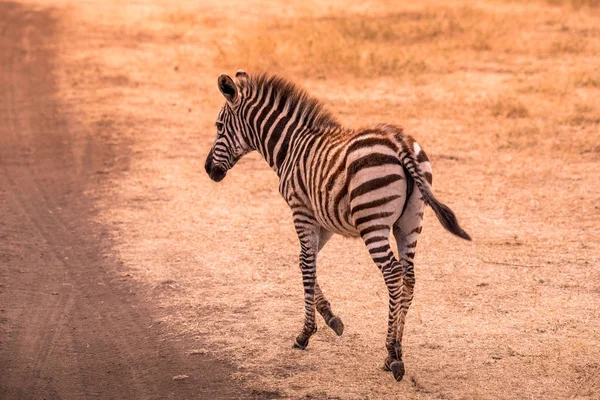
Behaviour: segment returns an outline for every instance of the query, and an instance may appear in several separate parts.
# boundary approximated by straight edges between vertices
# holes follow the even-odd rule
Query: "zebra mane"
[[[299,115],[303,115],[304,120],[302,122],[308,124],[308,117],[312,119],[311,127],[316,128],[336,128],[341,126],[337,119],[332,115],[330,111],[326,110],[323,104],[317,99],[308,94],[306,91],[295,84],[277,75],[269,75],[265,73],[249,76],[247,83],[248,87],[252,89],[251,92],[255,94],[262,90],[267,90],[271,88],[276,97],[280,97],[280,104],[284,104],[284,110],[290,112],[299,106]]]

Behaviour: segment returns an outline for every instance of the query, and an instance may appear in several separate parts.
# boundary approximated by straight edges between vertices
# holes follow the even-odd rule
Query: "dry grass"
[[[489,51],[497,40],[503,40],[506,34],[502,21],[473,7],[445,8],[437,6],[418,10],[389,10],[385,13],[364,14],[338,13],[320,17],[291,18],[286,20],[278,20],[265,24],[253,25],[239,34],[233,34],[232,41],[218,44],[219,51],[215,63],[231,68],[241,64],[252,70],[278,70],[299,67],[299,73],[316,76],[335,76],[341,73],[357,77],[395,76],[408,74],[412,76],[432,70],[437,71],[447,69],[443,59],[462,51]]]
[[[82,123],[120,147],[130,149],[131,159],[128,171],[104,170],[109,181],[96,193],[100,221],[112,228],[119,258],[146,290],[149,299],[164,307],[173,336],[198,337],[190,342],[189,354],[210,354],[230,361],[239,369],[236,376],[252,389],[273,391],[295,398],[415,398],[420,399],[599,398],[600,318],[600,205],[598,198],[600,79],[600,32],[594,2],[530,2],[498,1],[449,4],[432,0],[418,5],[384,2],[332,2],[282,7],[276,2],[165,5],[100,3],[93,8],[71,4],[60,50],[64,69],[61,78],[65,102],[73,104]],[[348,328],[340,339],[322,325],[305,353],[290,350],[292,340],[302,324],[302,288],[297,262],[298,245],[287,207],[277,192],[277,178],[256,155],[243,159],[220,186],[210,182],[203,172],[203,161],[214,137],[214,118],[222,102],[216,89],[216,76],[224,70],[233,73],[236,69],[278,71],[305,86],[351,126],[383,121],[400,123],[424,145],[433,161],[435,190],[454,210],[475,239],[472,245],[457,241],[444,231],[428,211],[417,254],[417,294],[408,319],[405,356],[408,373],[401,385],[379,369],[385,355],[386,288],[363,246],[357,241],[334,238],[319,258],[320,283]]]
[[[452,7],[430,4],[418,9],[410,9],[389,5],[385,12],[376,11],[362,13],[338,12],[316,17],[312,16],[284,18],[244,24],[239,33],[230,32],[227,39],[216,42],[217,53],[215,63],[229,69],[244,65],[250,70],[285,70],[308,76],[331,77],[345,75],[358,78],[388,76],[418,75],[427,72],[447,73],[464,66],[464,62],[480,60],[490,61],[506,55],[513,56],[557,57],[600,50],[597,39],[599,31],[595,29],[583,30],[571,27],[572,19],[546,8],[539,17],[540,8],[525,8],[520,12],[498,11],[485,4],[463,5]]]
[[[547,3],[551,5],[567,5],[571,6],[574,10],[579,10],[583,8],[595,8],[600,7],[600,0],[547,0]]]
[[[512,96],[504,96],[496,99],[491,102],[489,107],[491,112],[493,116],[497,117],[514,118],[525,118],[529,116],[529,112],[526,106],[518,99]]]
[[[583,87],[600,88],[600,68],[593,72],[584,72],[577,75],[575,79],[575,85],[579,87]]]

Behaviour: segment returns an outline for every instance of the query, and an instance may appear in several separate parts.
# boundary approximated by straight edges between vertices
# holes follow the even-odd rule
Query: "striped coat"
[[[294,343],[294,348],[305,349],[310,337],[316,330],[315,311],[320,313],[329,327],[341,336],[344,328],[341,319],[333,314],[331,306],[318,285],[316,273],[317,254],[333,234],[361,238],[375,263],[382,272],[389,294],[388,334],[386,340],[388,354],[383,367],[392,371],[396,380],[401,380],[404,374],[401,343],[406,314],[413,298],[414,278],[414,259],[418,236],[421,232],[425,204],[430,206],[444,227],[457,236],[469,240],[469,236],[459,225],[453,212],[434,197],[431,187],[432,179],[431,167],[427,156],[418,143],[397,126],[384,124],[357,130],[345,128],[316,100],[293,84],[276,76],[261,75],[251,76],[240,70],[234,80],[225,74],[219,77],[218,86],[226,101],[217,118],[217,137],[204,166],[211,179],[219,182],[242,156],[251,151],[258,151],[280,178],[279,191],[290,207],[301,247],[300,260],[305,296],[305,325]],[[390,232],[395,236],[398,256],[394,255],[390,245]]]

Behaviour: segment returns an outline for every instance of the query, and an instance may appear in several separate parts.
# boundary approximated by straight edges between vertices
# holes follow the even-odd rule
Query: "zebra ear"
[[[244,80],[249,78],[248,74],[244,71],[244,70],[240,69],[236,72],[236,78],[240,80]]]
[[[238,91],[237,87],[231,77],[224,74],[219,76],[218,81],[218,85],[219,89],[228,102],[232,104],[237,100],[238,95]]]
[[[248,74],[244,71],[244,70],[240,69],[236,72],[236,74],[235,76],[239,86],[242,89],[244,89],[249,78]]]

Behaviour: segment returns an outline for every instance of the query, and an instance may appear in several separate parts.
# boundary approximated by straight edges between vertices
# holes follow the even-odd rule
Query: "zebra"
[[[396,381],[402,381],[405,371],[402,355],[402,340],[406,315],[413,299],[415,281],[414,262],[417,237],[421,234],[425,204],[431,207],[444,228],[461,238],[471,240],[470,236],[460,227],[452,210],[437,200],[432,191],[432,170],[428,157],[417,142],[396,125],[381,124],[362,129],[349,129],[342,126],[323,104],[293,83],[276,75],[260,74],[250,75],[240,69],[233,79],[225,74],[218,76],[218,87],[225,100],[216,120],[217,136],[206,160],[205,169],[212,181],[220,182],[241,157],[252,151],[258,151],[279,177],[279,191],[291,209],[294,226],[300,242],[300,267],[303,281],[305,320],[303,327],[292,348],[304,350],[316,330],[315,311],[319,312],[328,326],[339,336],[344,332],[344,323],[333,311],[317,281],[316,268],[317,254],[334,234],[362,239],[373,261],[381,272],[388,288],[389,308],[386,341],[387,356],[382,369],[392,372]],[[397,242],[397,259],[390,245],[390,231]]]

